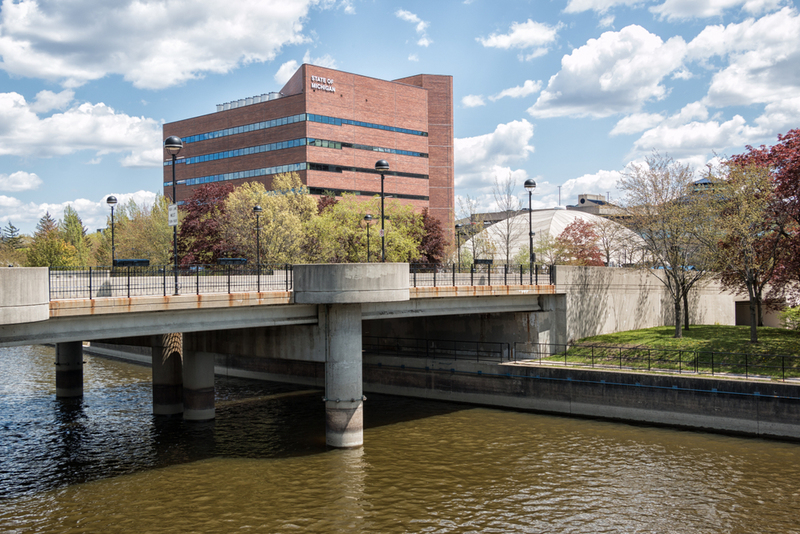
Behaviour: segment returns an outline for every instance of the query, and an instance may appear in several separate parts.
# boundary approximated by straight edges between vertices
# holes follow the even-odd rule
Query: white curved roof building
[[[560,208],[551,209],[535,210],[531,211],[532,229],[535,234],[534,241],[534,250],[542,238],[549,236],[554,238],[561,234],[567,226],[577,220],[582,220],[592,224],[611,225],[612,233],[617,237],[612,240],[612,264],[631,263],[631,250],[642,241],[636,234],[622,225],[611,220],[588,213]],[[496,261],[506,260],[506,235],[510,235],[508,256],[513,260],[523,247],[527,248],[529,241],[529,213],[525,211],[517,215],[490,225],[476,236],[462,243],[462,250],[473,250],[473,239],[477,238],[489,241],[493,245],[483,253],[478,253],[482,257],[494,257]]]

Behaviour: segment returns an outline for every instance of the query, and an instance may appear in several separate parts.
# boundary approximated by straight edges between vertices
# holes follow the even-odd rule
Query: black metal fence
[[[410,267],[411,287],[473,286],[496,285],[555,285],[555,267],[547,265],[535,265],[532,271],[528,265],[484,265],[460,266],[456,264],[429,264],[411,263]]]
[[[293,287],[293,274],[292,265],[261,265],[260,270],[253,265],[241,264],[203,265],[180,266],[177,270],[172,266],[126,266],[75,268],[50,268],[49,282],[50,300],[75,299],[90,299],[108,297],[126,297],[276,291],[290,291]],[[410,283],[411,287],[469,286],[523,284],[554,284],[555,270],[552,266],[539,265],[532,271],[526,266],[482,266],[460,269],[454,264],[410,264]]]
[[[293,281],[291,265],[261,265],[260,269],[246,265],[192,265],[176,269],[172,266],[140,266],[73,268],[50,268],[49,283],[51,300],[68,299],[88,299],[108,297],[128,297],[247,292],[278,291],[291,291]]]
[[[755,377],[785,378],[800,377],[800,357],[791,355],[777,355],[750,353],[738,353],[702,350],[659,349],[640,346],[614,346],[591,344],[540,344],[515,342],[514,346],[513,359],[517,361],[524,360],[536,360],[543,363],[625,369],[632,370],[662,371],[666,372],[740,375],[746,378]]]
[[[510,361],[510,344],[495,342],[478,342],[451,340],[436,340],[412,338],[394,338],[363,336],[362,347],[365,352],[376,355],[438,359],[453,360],[463,360],[479,362],[499,362]]]

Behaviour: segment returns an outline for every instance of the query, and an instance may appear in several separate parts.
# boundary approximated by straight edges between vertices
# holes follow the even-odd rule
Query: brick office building
[[[385,194],[420,210],[425,207],[442,222],[445,229],[452,229],[454,201],[454,170],[452,76],[418,75],[391,81],[386,81],[305,64],[301,66],[279,93],[271,93],[217,106],[217,112],[163,125],[164,139],[173,135],[181,137],[184,143],[176,164],[176,195],[179,203],[191,196],[192,190],[206,183],[228,181],[236,185],[249,181],[261,181],[269,190],[273,175],[295,170],[314,195],[327,191],[354,193],[366,199],[380,193],[380,174],[374,170],[377,160],[385,159],[391,167],[385,174]],[[172,197],[171,159],[167,154],[164,166],[164,195]]]

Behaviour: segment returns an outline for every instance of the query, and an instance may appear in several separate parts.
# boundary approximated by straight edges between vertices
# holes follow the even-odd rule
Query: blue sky
[[[538,181],[534,207],[556,206],[561,185],[561,205],[574,203],[582,192],[620,197],[614,185],[626,166],[656,151],[702,168],[716,157],[740,153],[746,145],[774,144],[776,136],[800,125],[800,10],[789,0],[449,0],[403,1],[361,0],[114,0],[3,0],[0,9],[0,227],[12,223],[29,234],[46,210],[58,218],[71,203],[91,231],[106,224],[106,195],[150,203],[162,186],[161,124],[215,111],[216,104],[279,89],[303,61],[385,80],[422,73],[454,76],[456,159],[456,195],[476,198],[485,210],[493,207],[492,187],[496,179],[513,178],[524,206],[528,202],[521,184],[529,177]]]

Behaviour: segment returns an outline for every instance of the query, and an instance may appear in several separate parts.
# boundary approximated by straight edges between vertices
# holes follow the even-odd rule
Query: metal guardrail
[[[532,271],[528,265],[484,265],[461,266],[457,264],[429,264],[411,263],[410,268],[410,283],[412,287],[478,286],[493,285],[555,285],[555,267],[548,265],[535,265]]]
[[[260,269],[248,264],[231,264],[227,265],[200,265],[182,266],[176,271],[174,266],[119,266],[111,267],[65,268],[51,267],[49,273],[50,300],[176,295],[276,291],[291,291],[293,287],[293,265],[261,265]],[[554,285],[555,267],[537,264],[532,272],[527,266],[484,265],[461,269],[455,264],[410,264],[409,282],[411,287],[471,286],[524,284],[536,285],[543,284]]]
[[[291,265],[261,265],[260,269],[254,266],[242,265],[194,265],[178,268],[177,273],[174,266],[124,267],[50,268],[49,277],[50,300],[71,299],[89,299],[109,297],[127,297],[249,292],[276,291],[291,291],[293,281]]]
[[[509,361],[511,356],[509,343],[493,342],[481,342],[450,340],[435,340],[415,338],[391,338],[372,336],[364,336],[362,340],[362,349],[366,352],[377,355],[452,360],[462,360],[480,362],[500,362]]]
[[[542,363],[612,368],[631,370],[641,370],[701,374],[701,373],[716,374],[741,375],[746,378],[755,377],[774,377],[785,381],[787,377],[800,377],[800,357],[791,355],[780,355],[693,350],[659,349],[640,346],[613,346],[593,344],[541,344],[514,342],[513,357],[514,361],[529,360],[537,360]]]

